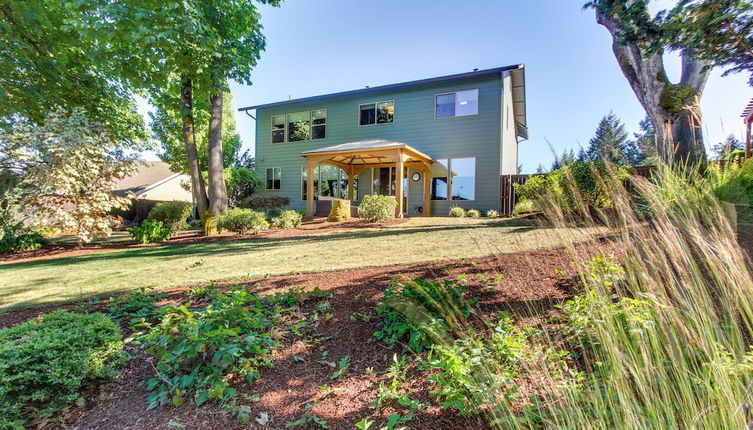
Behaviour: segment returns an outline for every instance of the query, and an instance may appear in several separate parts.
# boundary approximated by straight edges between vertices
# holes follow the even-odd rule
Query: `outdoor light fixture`
[[[418,172],[414,172],[412,175],[412,179],[415,183],[416,182],[420,181],[421,177],[421,174]]]

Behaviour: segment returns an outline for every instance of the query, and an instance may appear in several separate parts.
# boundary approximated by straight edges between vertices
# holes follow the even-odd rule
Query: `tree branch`
[[[682,51],[681,55],[682,67],[682,71],[680,83],[682,85],[686,85],[692,88],[699,98],[701,97],[710,73],[712,63],[709,61],[696,58],[691,50],[687,49]]]

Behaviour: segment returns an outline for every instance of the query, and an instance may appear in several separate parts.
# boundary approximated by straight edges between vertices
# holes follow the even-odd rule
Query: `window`
[[[436,118],[454,117],[476,115],[478,114],[478,89],[473,89],[435,95],[435,114]]]
[[[320,109],[311,111],[312,124],[311,133],[311,140],[317,140],[326,138],[326,109]]]
[[[285,115],[276,115],[272,117],[272,143],[283,143],[285,140]]]
[[[475,158],[452,158],[450,165],[450,170],[452,177],[451,182],[452,200],[475,200]]]
[[[277,190],[281,189],[281,168],[277,167],[271,168],[266,168],[266,189],[271,190]]]
[[[288,134],[288,142],[291,142],[308,140],[310,136],[310,112],[303,112],[299,113],[287,114]]]
[[[453,200],[463,200],[468,201],[475,200],[475,166],[476,158],[467,158],[439,159],[432,166],[431,191],[431,200],[448,200],[448,195]]]
[[[332,197],[345,199],[349,198],[348,193],[348,176],[346,172],[338,167],[325,164],[320,164],[314,167],[314,196]],[[307,200],[307,166],[302,166],[301,175],[301,198],[303,201]],[[354,177],[354,193],[357,197],[358,183],[358,178]]]
[[[432,164],[431,193],[431,200],[448,200],[447,190],[448,192],[448,159],[438,159],[436,163]]]
[[[383,101],[379,102],[363,104],[359,105],[359,125],[363,126],[379,124],[386,124],[394,122],[395,101]]]

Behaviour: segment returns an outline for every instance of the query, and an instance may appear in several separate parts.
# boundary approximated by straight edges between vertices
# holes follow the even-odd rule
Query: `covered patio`
[[[298,155],[306,158],[307,178],[313,178],[315,167],[320,163],[325,163],[339,167],[348,175],[348,198],[353,203],[356,199],[354,192],[354,178],[360,172],[367,169],[382,167],[393,167],[395,171],[395,196],[397,201],[396,216],[401,218],[404,212],[403,201],[404,190],[403,181],[405,177],[404,170],[409,167],[422,171],[424,175],[423,210],[423,216],[430,216],[430,185],[432,158],[402,142],[382,139],[372,139],[352,142],[302,152]],[[314,216],[314,180],[307,180],[306,186],[307,216]]]

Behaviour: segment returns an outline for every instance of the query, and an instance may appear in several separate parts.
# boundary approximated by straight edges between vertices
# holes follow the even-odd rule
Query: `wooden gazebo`
[[[339,167],[348,174],[348,195],[351,201],[355,201],[354,190],[354,178],[360,172],[367,169],[379,167],[395,167],[395,194],[397,202],[396,216],[401,217],[404,211],[402,198],[403,190],[404,168],[411,167],[420,170],[424,173],[424,203],[423,216],[430,216],[430,185],[432,158],[402,142],[380,139],[372,139],[345,143],[303,152],[298,155],[305,157],[307,162],[307,185],[306,189],[307,203],[307,215],[311,217],[314,213],[314,171],[316,164],[325,163]]]
[[[752,98],[741,115],[743,119],[746,126],[745,149],[745,158],[750,159],[752,155],[751,152],[751,127],[753,123],[753,100]]]

